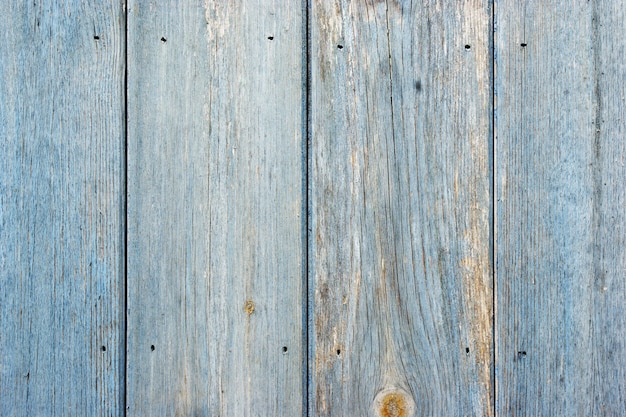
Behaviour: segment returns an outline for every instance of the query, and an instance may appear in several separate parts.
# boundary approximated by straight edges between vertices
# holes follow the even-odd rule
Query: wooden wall
[[[0,416],[502,416],[626,416],[626,1],[555,1],[261,0],[119,1],[0,1]]]
[[[64,3],[53,1],[1,1],[0,6],[0,400],[0,416],[97,416],[122,415],[125,386],[125,255],[125,105],[125,30],[123,5],[118,2]]]

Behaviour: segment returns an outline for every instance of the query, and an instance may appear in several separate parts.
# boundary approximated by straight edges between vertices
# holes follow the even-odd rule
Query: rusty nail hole
[[[154,351],[155,350],[155,346],[153,345],[150,346],[151,351]]]
[[[251,315],[255,310],[255,305],[253,301],[249,300],[250,301],[246,301],[244,305],[244,311],[249,315]]]

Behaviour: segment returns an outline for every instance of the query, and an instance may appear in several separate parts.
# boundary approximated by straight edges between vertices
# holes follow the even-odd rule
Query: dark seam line
[[[492,153],[492,162],[491,166],[492,176],[491,180],[492,196],[491,236],[492,242],[491,246],[492,268],[492,370],[493,368],[491,385],[493,400],[493,416],[495,417],[497,412],[497,399],[496,350],[496,333],[497,291],[496,272],[497,268],[496,251],[496,207],[497,203],[496,188],[496,93],[495,86],[496,68],[495,23],[495,6],[496,8],[495,0],[491,1],[491,51],[492,55],[490,73],[491,71],[491,131]]]
[[[303,20],[303,51],[302,55],[303,73],[303,117],[302,166],[303,175],[302,182],[302,236],[303,276],[302,280],[303,290],[303,318],[302,322],[303,344],[302,350],[303,354],[303,376],[302,387],[303,407],[302,412],[305,417],[309,416],[310,394],[310,365],[309,361],[310,355],[310,328],[309,324],[311,307],[309,293],[310,270],[309,265],[310,211],[309,203],[310,183],[309,171],[311,138],[310,111],[310,18],[309,14],[310,8],[310,0],[303,0],[302,6]]]
[[[123,81],[124,129],[123,176],[123,214],[124,228],[123,233],[124,247],[123,266],[124,270],[123,274],[124,280],[124,298],[123,302],[124,314],[124,329],[123,333],[124,357],[123,376],[123,394],[122,399],[123,415],[127,416],[128,371],[128,312],[127,308],[128,302],[128,4],[123,1],[124,35],[123,45],[124,61],[124,77]]]

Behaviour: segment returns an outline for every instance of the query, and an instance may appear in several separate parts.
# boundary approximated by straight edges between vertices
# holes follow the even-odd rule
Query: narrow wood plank
[[[129,56],[129,131],[128,398],[129,416],[295,416],[302,413],[303,320],[302,191],[303,96],[302,91],[302,7],[299,1],[190,1],[183,4],[174,0],[149,3],[137,0],[129,2]]]
[[[626,266],[626,148],[625,135],[626,51],[626,3],[622,1],[541,2],[509,0],[499,2],[496,11],[496,93],[497,281],[497,408],[500,415],[618,416],[626,414],[626,285],[624,278]]]
[[[312,3],[311,62],[312,155],[311,182],[312,239],[311,284],[314,297],[313,317],[312,416],[493,415],[492,368],[492,273],[490,249],[491,199],[491,11],[489,1],[433,2],[320,0]]]
[[[1,416],[123,416],[124,346],[123,160],[124,138],[123,90],[124,70],[124,13],[120,1],[82,3],[46,0],[34,2],[0,1],[0,194],[0,412]]]

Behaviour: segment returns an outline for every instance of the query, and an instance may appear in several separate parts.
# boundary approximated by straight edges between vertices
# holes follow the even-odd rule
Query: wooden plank
[[[110,416],[123,414],[124,348],[123,156],[124,142],[123,84],[124,76],[124,14],[121,2],[60,2],[46,0],[34,2],[0,2],[0,185],[0,416]]]
[[[626,415],[626,283],[623,278],[626,267],[626,183],[625,104],[626,4],[622,1],[562,2],[543,2],[539,8],[533,1],[500,1],[496,9],[496,88],[497,294],[497,367],[497,408],[500,415],[581,415]]]
[[[311,416],[493,415],[492,361],[491,173],[491,18],[490,1],[432,2],[322,0],[313,2],[311,26],[311,115],[312,119],[311,180],[311,283],[313,298]]]
[[[174,0],[150,3],[131,0],[128,12],[129,191],[128,280],[128,415],[294,416],[302,413],[303,324],[302,165],[303,134],[302,51],[302,5],[296,1],[190,1],[182,5]]]

